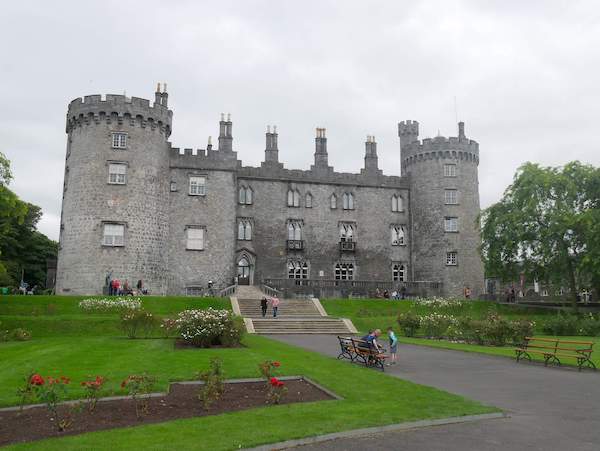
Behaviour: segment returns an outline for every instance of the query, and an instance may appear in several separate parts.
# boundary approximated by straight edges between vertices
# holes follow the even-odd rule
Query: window
[[[307,193],[305,197],[305,208],[312,208],[312,195],[309,193]]]
[[[546,289],[542,290],[541,295],[541,296],[546,297],[548,296],[548,292]]]
[[[171,181],[170,184],[170,191],[172,192],[176,192],[177,190],[177,183],[175,181]]]
[[[332,194],[330,200],[330,208],[332,209],[336,209],[337,207],[337,196],[334,194]]]
[[[405,276],[406,272],[405,265],[398,263],[394,263],[392,267],[392,275],[393,281],[397,281],[401,282],[405,281]]]
[[[456,177],[456,165],[454,164],[444,164],[444,177]]]
[[[127,134],[125,133],[112,133],[112,148],[119,149],[123,149],[127,148]]]
[[[404,245],[406,244],[405,233],[405,226],[401,225],[395,225],[391,226],[391,235],[392,245],[395,246]]]
[[[252,224],[250,220],[246,219],[240,219],[238,222],[238,240],[251,240],[252,238]]]
[[[453,252],[447,252],[446,257],[446,265],[451,266],[456,266],[457,264],[457,254],[454,250]]]
[[[126,184],[127,165],[122,163],[109,163],[109,177],[108,184]]]
[[[105,246],[111,246],[115,247],[124,246],[124,231],[125,227],[123,224],[105,223],[103,229],[103,239],[102,244]]]
[[[352,210],[354,209],[354,205],[353,194],[351,193],[344,193],[343,196],[343,209],[346,210]]]
[[[242,186],[239,190],[239,197],[238,202],[241,204],[245,204],[249,205],[253,203],[253,192],[251,188]]]
[[[308,265],[306,262],[293,261],[289,261],[287,265],[288,273],[288,279],[308,279],[308,274],[309,270]]]
[[[401,212],[404,210],[403,207],[403,199],[402,197],[397,195],[393,195],[391,199],[392,203],[392,211],[395,212]]]
[[[335,280],[354,280],[354,267],[353,263],[337,263],[334,268],[335,276]]]
[[[299,198],[300,200],[300,194],[298,190],[294,190],[290,189],[289,191],[288,189],[288,198],[287,203],[288,207],[299,207],[300,205]]]
[[[189,181],[189,195],[198,195],[202,196],[205,195],[205,191],[206,177],[200,176],[190,176]]]
[[[288,224],[288,240],[302,240],[302,223],[298,221],[289,221]]]
[[[340,241],[345,242],[352,242],[354,238],[355,233],[355,228],[354,224],[350,224],[344,223],[340,225]]]
[[[187,241],[186,248],[188,250],[204,250],[204,229],[199,227],[187,227],[186,232]]]
[[[458,204],[458,191],[455,189],[446,189],[445,192],[445,204],[450,204],[450,205],[454,204]]]
[[[444,231],[447,232],[458,232],[458,218],[454,217],[446,217],[444,221]]]

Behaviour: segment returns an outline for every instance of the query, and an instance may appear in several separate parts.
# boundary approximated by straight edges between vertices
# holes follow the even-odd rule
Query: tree
[[[493,274],[505,280],[514,279],[521,273],[530,278],[568,286],[572,302],[575,308],[578,288],[591,284],[598,291],[600,284],[600,169],[574,161],[558,168],[544,167],[531,163],[526,163],[517,170],[513,182],[506,190],[501,200],[482,212],[482,253],[488,274]]]
[[[0,188],[9,184],[12,178],[12,174],[10,168],[10,162],[4,154],[0,151]]]

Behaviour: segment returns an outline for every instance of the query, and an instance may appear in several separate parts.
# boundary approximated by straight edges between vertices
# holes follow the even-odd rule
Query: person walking
[[[389,340],[390,350],[390,362],[386,365],[392,365],[397,363],[397,345],[398,341],[396,336],[392,328],[393,327],[388,327],[387,331]]]
[[[271,298],[271,303],[273,311],[273,317],[276,318],[277,316],[278,309],[280,302],[279,298],[276,296],[275,296]]]
[[[262,317],[264,318],[266,316],[267,310],[268,305],[266,297],[263,296],[263,297],[260,302],[261,308]]]

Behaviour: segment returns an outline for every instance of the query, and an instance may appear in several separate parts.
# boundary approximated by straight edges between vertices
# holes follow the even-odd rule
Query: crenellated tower
[[[168,219],[168,175],[169,167],[168,140],[172,126],[172,111],[168,109],[168,93],[158,85],[153,105],[149,100],[121,95],[93,95],[75,99],[69,104],[66,121],[67,148],[56,287],[56,292],[62,294],[96,294],[102,292],[107,274],[124,282],[125,276],[132,287],[142,278],[145,287],[158,295],[166,291]]]
[[[443,281],[445,293],[454,296],[462,296],[465,287],[469,287],[474,297],[483,291],[483,264],[479,253],[480,237],[477,219],[480,211],[478,181],[479,146],[477,142],[466,138],[463,121],[458,124],[458,137],[425,139],[419,141],[419,123],[411,120],[398,123],[398,132],[400,136],[402,175],[410,178],[410,206],[413,236],[412,263],[413,280]]]

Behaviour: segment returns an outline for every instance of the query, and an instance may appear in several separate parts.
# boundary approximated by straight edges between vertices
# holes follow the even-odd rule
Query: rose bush
[[[127,298],[123,299],[101,298],[88,298],[79,302],[79,307],[86,312],[100,312],[104,313],[109,312],[120,312],[128,310],[139,310],[142,306],[142,302],[140,298]]]
[[[210,308],[202,310],[187,310],[180,312],[175,320],[176,327],[182,338],[197,347],[224,346],[236,346],[240,344],[245,329],[244,324],[242,319],[233,315],[230,311]]]

